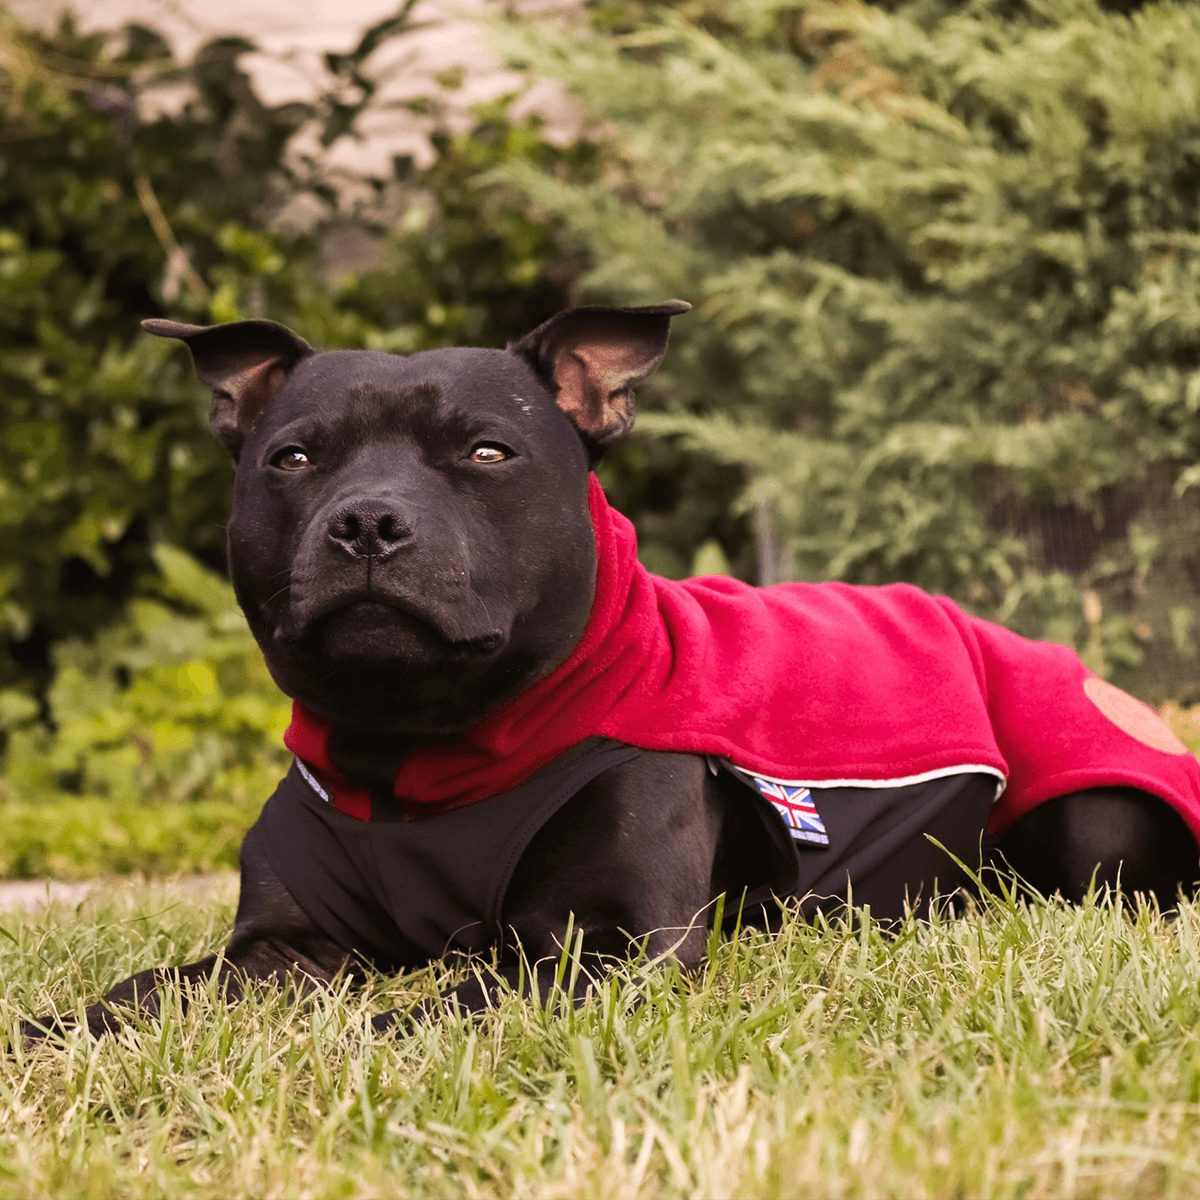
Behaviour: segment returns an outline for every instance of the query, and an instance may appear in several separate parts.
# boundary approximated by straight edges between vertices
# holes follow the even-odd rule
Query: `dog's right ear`
[[[297,363],[314,352],[307,342],[284,326],[271,321],[256,319],[206,327],[159,319],[143,320],[142,327],[154,336],[182,339],[190,350],[200,380],[213,389],[209,427],[236,460],[253,423]]]

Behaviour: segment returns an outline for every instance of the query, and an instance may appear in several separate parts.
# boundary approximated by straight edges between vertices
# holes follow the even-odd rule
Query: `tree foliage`
[[[658,408],[642,426],[744,471],[743,507],[757,515],[763,576],[916,582],[1033,634],[1078,644],[1097,668],[1152,695],[1197,685],[1192,628],[1197,597],[1200,514],[1192,494],[1200,431],[1200,9],[1162,2],[1125,15],[1088,0],[897,0],[881,6],[823,0],[698,0],[684,4],[597,4],[586,36],[516,25],[502,35],[510,56],[568,85],[612,131],[597,184],[568,187],[520,162],[501,174],[564,223],[591,263],[581,285],[589,296],[631,302],[680,295],[698,308],[676,324],[672,352],[649,393]]]

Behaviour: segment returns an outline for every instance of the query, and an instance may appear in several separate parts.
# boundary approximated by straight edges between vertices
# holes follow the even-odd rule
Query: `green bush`
[[[498,173],[561,222],[591,265],[580,284],[587,296],[631,302],[681,295],[698,309],[677,323],[671,355],[647,391],[645,428],[744,472],[741,505],[757,524],[761,578],[911,580],[1027,632],[1077,644],[1098,669],[1150,697],[1196,690],[1200,680],[1194,640],[1200,513],[1194,494],[1200,425],[1200,9],[1160,2],[1125,17],[1089,0],[902,0],[879,6],[811,0],[701,0],[686,4],[597,4],[587,35],[557,33],[543,23],[511,26],[503,36],[510,56],[569,86],[611,130],[597,184],[571,187],[517,162]]]
[[[82,880],[111,875],[165,876],[237,869],[240,843],[260,808],[229,799],[206,799],[190,803],[150,806],[140,801],[100,799],[58,795],[50,803],[45,796],[33,801],[6,801],[1,809],[6,831],[0,846],[0,878]]]
[[[37,706],[15,690],[0,694],[0,710],[10,729],[0,808],[6,832],[0,848],[0,876],[77,878],[110,872],[155,874],[236,866],[241,838],[288,766],[282,738],[291,707],[272,682],[228,583],[176,547],[156,546],[153,554],[161,574],[161,599],[133,599],[122,619],[94,638],[65,641],[55,648],[53,685],[47,690],[48,721],[37,720]]]
[[[117,619],[129,598],[152,588],[156,569],[149,548],[160,540],[182,545],[217,563],[230,469],[223,451],[204,435],[204,404],[187,367],[164,346],[140,335],[137,318],[170,309],[185,318],[204,320],[280,275],[285,241],[263,229],[263,214],[296,182],[285,176],[281,154],[301,114],[258,104],[236,64],[248,44],[228,39],[205,48],[188,70],[175,70],[160,39],[145,30],[129,29],[114,55],[105,36],[79,37],[68,22],[48,40],[4,21],[7,64],[26,63],[2,77],[10,96],[0,136],[0,387],[6,416],[0,438],[0,619],[0,685],[44,686],[54,645],[64,638],[90,635]],[[195,94],[181,114],[140,121],[137,102],[146,89],[172,81],[192,85]],[[170,238],[186,250],[167,257]]]
[[[65,641],[56,648],[54,680],[47,694],[50,725],[32,719],[9,732],[7,784],[18,795],[31,796],[57,792],[122,800],[169,801],[214,796],[262,801],[287,764],[280,740],[290,718],[290,704],[274,685],[227,583],[178,549],[163,544],[153,550],[163,578],[161,600],[131,600],[123,620],[92,639]]]
[[[159,873],[235,866],[241,837],[284,772],[289,758],[281,743],[291,706],[274,685],[227,583],[179,549],[162,544],[152,551],[161,573],[160,598],[131,600],[122,619],[94,638],[63,641],[55,648],[53,682],[46,695],[48,721],[37,720],[37,707],[19,692],[0,693],[0,711],[9,726],[6,772],[0,797],[5,833],[0,853],[0,877],[28,877],[46,874],[67,878],[110,872]]]
[[[593,4],[584,37],[523,25],[504,34],[511,54],[568,83],[603,122],[566,148],[548,144],[537,121],[510,121],[503,100],[481,111],[470,132],[436,134],[432,167],[398,161],[387,178],[367,180],[369,203],[348,205],[297,138],[314,132],[323,146],[349,135],[372,96],[371,53],[411,27],[409,3],[328,62],[330,87],[310,105],[263,105],[238,62],[251,43],[226,37],[179,65],[150,30],[81,38],[68,23],[49,38],[0,21],[0,335],[0,499],[0,729],[8,738],[0,800],[10,836],[0,871],[84,873],[106,863],[157,871],[170,861],[223,864],[284,763],[277,738],[287,713],[218,576],[230,465],[205,428],[206,399],[179,348],[139,336],[137,319],[158,314],[205,322],[268,314],[321,345],[411,351],[454,343],[503,344],[573,299],[627,303],[679,295],[698,305],[677,327],[667,364],[644,388],[642,429],[603,464],[605,484],[637,524],[647,565],[672,576],[713,569],[772,578],[911,579],[1027,632],[1077,644],[1094,667],[1151,699],[1200,697],[1196,621],[1200,380],[1200,16],[1194,6],[1157,3],[1124,17],[1091,0],[903,0],[875,6],[807,0],[691,0],[686,4]],[[354,273],[329,265],[328,236],[350,228],[369,252]],[[144,118],[148,94],[166,83],[186,89],[183,108]],[[301,232],[285,218],[301,199],[316,215]],[[439,117],[437,95],[415,105]]]

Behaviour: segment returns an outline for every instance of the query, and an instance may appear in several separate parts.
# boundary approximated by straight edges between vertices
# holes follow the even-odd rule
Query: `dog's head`
[[[282,690],[338,724],[402,736],[435,737],[461,730],[547,673],[568,656],[586,625],[594,588],[595,551],[587,500],[587,471],[633,424],[633,387],[657,366],[666,350],[670,319],[690,306],[676,301],[645,308],[576,308],[559,314],[505,349],[448,348],[401,356],[369,351],[314,352],[295,332],[261,319],[204,328],[160,320],[144,322],[148,332],[187,343],[201,380],[213,388],[211,427],[238,461],[227,543],[234,585],[249,623]]]

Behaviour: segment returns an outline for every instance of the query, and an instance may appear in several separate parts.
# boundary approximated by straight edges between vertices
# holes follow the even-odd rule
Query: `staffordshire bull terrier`
[[[1037,888],[1078,900],[1093,881],[1148,893],[1165,906],[1195,886],[1200,821],[1200,769],[1154,712],[1089,673],[1069,650],[1026,641],[913,588],[796,584],[757,590],[724,577],[670,583],[641,569],[631,525],[609,507],[591,469],[633,423],[633,390],[663,359],[671,320],[690,306],[674,301],[644,308],[576,308],[559,314],[505,349],[449,348],[402,356],[366,351],[315,352],[297,333],[263,319],[202,328],[159,319],[144,322],[150,334],[183,340],[212,395],[211,428],[237,461],[227,547],[235,592],[275,679],[296,705],[286,739],[297,760],[243,843],[237,921],[219,969],[231,996],[249,981],[299,977],[323,982],[367,964],[398,971],[453,952],[496,952],[494,985],[474,976],[447,994],[469,1011],[482,1011],[506,985],[546,995],[570,929],[581,933],[590,970],[637,947],[696,966],[722,895],[731,918],[769,922],[782,899],[808,915],[847,899],[889,920],[966,881],[934,838],[965,862],[979,863],[982,837]],[[147,970],[117,985],[86,1012],[92,1034],[112,1029],[134,1008],[153,1014],[162,980],[206,981],[218,961],[212,957],[175,969]]]

